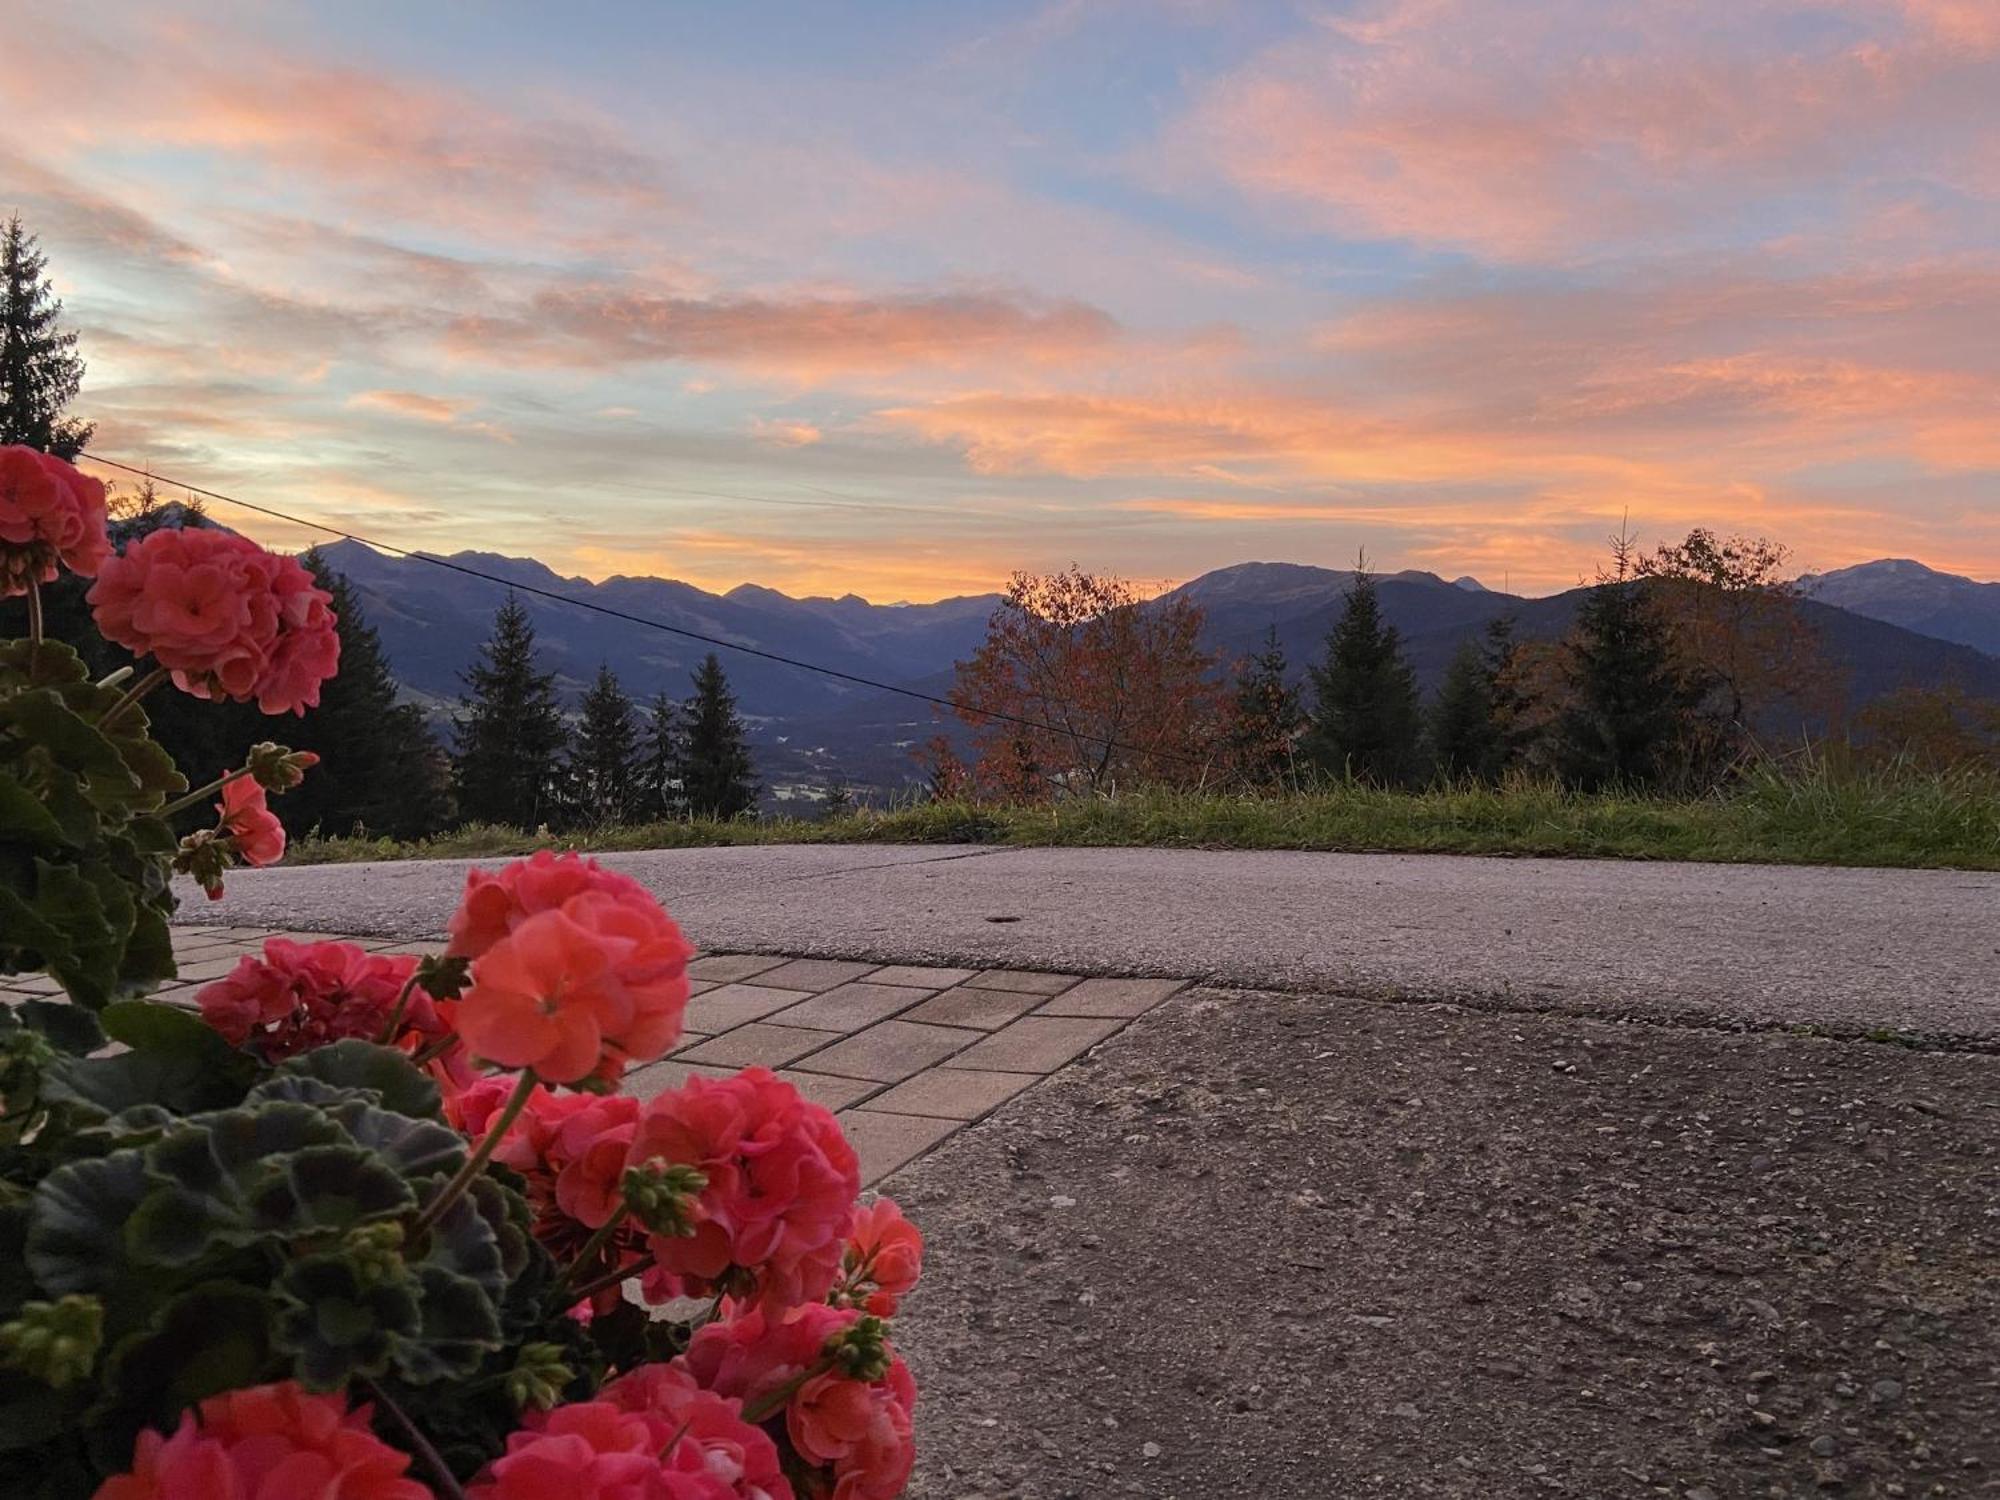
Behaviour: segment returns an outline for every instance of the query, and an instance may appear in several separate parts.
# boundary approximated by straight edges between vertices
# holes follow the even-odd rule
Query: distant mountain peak
[[[1463,575],[1451,581],[1452,586],[1467,592],[1480,593],[1491,592],[1484,584],[1471,575]]]

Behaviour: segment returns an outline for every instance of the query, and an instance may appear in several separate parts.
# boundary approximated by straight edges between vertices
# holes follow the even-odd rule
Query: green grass
[[[2000,870],[2000,777],[1988,772],[1842,771],[1815,765],[1758,770],[1727,790],[1687,800],[1637,795],[1582,795],[1541,783],[1392,792],[1351,785],[1268,797],[1146,791],[1106,799],[1024,807],[942,802],[812,821],[787,817],[727,822],[669,822],[554,835],[479,824],[417,841],[306,838],[294,842],[288,863],[324,863],[392,859],[504,857],[546,848],[604,851],[780,843],[923,843],[1407,852]]]

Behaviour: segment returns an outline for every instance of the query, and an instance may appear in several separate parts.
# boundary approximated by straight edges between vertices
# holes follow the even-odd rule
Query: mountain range
[[[876,605],[854,596],[798,598],[748,583],[719,595],[670,579],[617,576],[598,581],[562,576],[537,561],[476,552],[452,554],[448,570],[420,557],[393,557],[350,541],[319,549],[352,583],[406,693],[442,718],[462,693],[461,675],[489,633],[494,612],[515,587],[534,620],[543,659],[572,703],[602,663],[609,665],[636,699],[688,693],[688,676],[711,645],[641,623],[648,621],[884,684],[944,697],[956,663],[974,651],[1001,596],[987,593],[922,604]],[[2000,584],[1979,582],[1901,560],[1882,560],[1806,579],[1805,614],[1848,679],[1850,701],[1859,705],[1905,685],[1951,683],[2000,699]],[[919,700],[737,650],[719,651],[748,723],[763,778],[781,796],[839,778],[861,787],[894,788],[912,779],[909,749],[938,730],[941,713]],[[1209,646],[1234,657],[1253,653],[1273,626],[1295,669],[1317,658],[1354,574],[1300,564],[1251,562],[1213,570],[1172,591],[1202,606]],[[1434,687],[1456,649],[1500,614],[1512,615],[1521,639],[1554,639],[1568,629],[1585,589],[1532,599],[1484,588],[1476,579],[1407,571],[1377,577],[1383,613],[1401,632],[1420,686]],[[623,618],[542,595],[618,611]]]

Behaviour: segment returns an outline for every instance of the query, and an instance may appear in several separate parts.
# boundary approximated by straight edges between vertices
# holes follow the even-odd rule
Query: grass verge
[[[323,863],[394,859],[507,857],[545,848],[606,851],[783,843],[986,843],[1018,845],[1409,852],[2000,870],[2000,778],[1990,773],[1839,772],[1821,768],[1757,771],[1731,789],[1692,799],[1573,792],[1538,783],[1396,792],[1349,785],[1268,797],[1145,791],[1108,799],[1019,807],[950,802],[812,820],[782,817],[726,822],[680,821],[550,833],[477,824],[422,840],[311,837],[294,841],[288,863]]]

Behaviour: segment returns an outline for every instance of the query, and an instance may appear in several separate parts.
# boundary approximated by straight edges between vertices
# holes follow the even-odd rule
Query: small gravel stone
[[[1809,1446],[1810,1452],[1816,1457],[1832,1457],[1837,1450],[1837,1443],[1835,1438],[1830,1435],[1823,1434],[1814,1438]]]
[[[1876,1400],[1886,1403],[1898,1401],[1903,1396],[1903,1387],[1900,1381],[1892,1379],[1880,1379],[1871,1386],[1871,1393]]]

